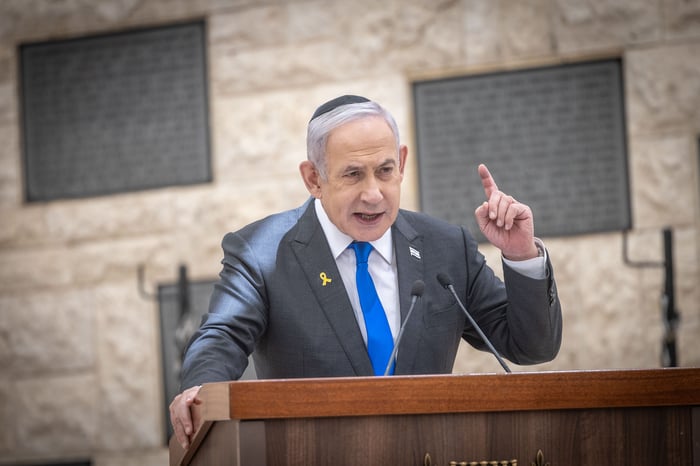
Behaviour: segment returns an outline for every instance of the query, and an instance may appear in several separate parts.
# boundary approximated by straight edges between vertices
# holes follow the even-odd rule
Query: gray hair
[[[340,106],[311,120],[308,125],[307,136],[307,159],[313,163],[322,179],[327,181],[326,164],[326,148],[328,137],[332,131],[342,125],[362,118],[378,116],[386,121],[395,137],[397,154],[398,158],[400,142],[398,127],[392,115],[385,109],[375,102],[368,102],[354,103]]]

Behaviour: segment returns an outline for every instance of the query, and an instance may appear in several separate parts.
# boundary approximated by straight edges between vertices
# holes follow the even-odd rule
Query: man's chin
[[[375,225],[371,226],[363,225],[356,227],[352,230],[354,230],[350,235],[354,240],[358,241],[369,242],[377,240],[383,236],[388,229],[390,225],[382,224],[380,225]]]

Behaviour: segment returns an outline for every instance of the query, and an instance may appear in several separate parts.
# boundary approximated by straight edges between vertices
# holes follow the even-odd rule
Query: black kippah
[[[319,116],[331,111],[340,106],[349,104],[369,102],[370,100],[364,97],[359,96],[355,95],[344,95],[333,99],[323,104],[317,108],[312,117],[310,122]]]

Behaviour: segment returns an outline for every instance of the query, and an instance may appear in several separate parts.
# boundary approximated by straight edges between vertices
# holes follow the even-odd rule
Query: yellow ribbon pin
[[[332,279],[328,278],[325,272],[321,272],[320,275],[319,275],[322,281],[322,286],[326,287],[325,286],[329,283],[332,282]]]

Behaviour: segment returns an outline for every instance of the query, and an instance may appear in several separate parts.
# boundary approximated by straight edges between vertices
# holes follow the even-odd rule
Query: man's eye
[[[393,172],[394,168],[391,166],[386,166],[388,167],[383,167],[380,169],[380,173],[383,175],[391,175]]]
[[[350,171],[352,172],[347,172],[345,176],[347,177],[354,178],[359,177],[360,173],[359,171]]]

